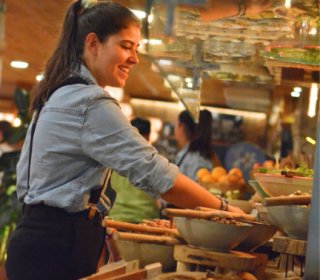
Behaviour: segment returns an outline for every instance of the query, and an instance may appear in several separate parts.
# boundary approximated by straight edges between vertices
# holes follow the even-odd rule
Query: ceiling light
[[[43,74],[38,74],[36,77],[37,82],[38,81],[41,81],[43,78],[44,77]]]
[[[170,66],[174,63],[170,60],[164,59],[159,59],[158,62],[159,65],[164,66]]]
[[[130,10],[140,19],[142,19],[146,17],[146,13],[144,11],[140,10]]]
[[[145,44],[149,43],[147,44],[154,45],[160,45],[162,44],[162,40],[156,39],[143,39],[143,43]]]
[[[16,117],[13,121],[12,123],[13,127],[20,127],[22,123],[22,122],[20,118]]]
[[[22,61],[11,61],[10,65],[12,66],[10,67],[21,69],[25,69],[30,65],[26,62]]]
[[[302,88],[300,87],[294,87],[293,91],[294,89],[294,93],[295,92],[301,93],[302,92]]]
[[[301,92],[293,91],[291,93],[291,97],[295,98],[299,98],[301,94],[299,93]]]
[[[291,7],[291,0],[285,0],[285,5],[284,6],[288,9],[292,8]]]

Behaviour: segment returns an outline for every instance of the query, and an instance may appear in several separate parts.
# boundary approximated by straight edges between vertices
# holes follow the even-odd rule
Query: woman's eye
[[[122,46],[122,48],[127,50],[131,50],[131,46]]]

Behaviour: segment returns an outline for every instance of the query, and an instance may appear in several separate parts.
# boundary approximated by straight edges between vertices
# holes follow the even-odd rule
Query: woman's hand
[[[231,205],[228,205],[228,212],[236,213],[240,214],[244,214],[246,213],[239,208]]]

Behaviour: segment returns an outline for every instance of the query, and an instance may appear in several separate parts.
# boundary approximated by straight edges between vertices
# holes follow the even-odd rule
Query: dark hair
[[[131,120],[131,124],[138,129],[140,134],[143,135],[149,135],[150,133],[151,128],[151,124],[149,120],[138,117],[135,118]]]
[[[34,98],[31,105],[30,110],[32,112],[42,107],[49,97],[51,90],[59,86],[69,76],[79,71],[82,61],[83,49],[86,36],[92,32],[96,34],[102,44],[109,36],[117,33],[121,30],[127,28],[130,23],[137,23],[140,27],[140,21],[129,9],[117,3],[110,1],[100,1],[89,7],[83,8],[80,0],[73,3],[69,8],[65,16],[63,25],[58,43],[54,52],[47,62],[45,69],[43,78],[33,90]]]
[[[0,142],[6,142],[8,139],[12,128],[10,123],[7,121],[0,121],[0,132],[1,130],[3,134],[3,138]]]
[[[201,110],[199,117],[199,123],[197,124],[187,110],[183,110],[179,115],[178,119],[180,123],[184,126],[187,138],[190,142],[189,147],[189,151],[198,151],[202,156],[206,158],[211,159],[212,155],[211,145],[212,131],[212,114],[207,110]]]

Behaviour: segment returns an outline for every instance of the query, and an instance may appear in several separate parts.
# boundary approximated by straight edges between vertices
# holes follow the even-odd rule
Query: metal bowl
[[[168,272],[175,271],[176,267],[176,262],[173,257],[174,246],[172,245],[152,244],[154,243],[139,242],[117,239],[119,240],[115,240],[118,249],[121,255],[124,260],[129,261],[137,259],[139,260],[140,266],[142,268],[147,265],[152,263],[159,262],[162,264],[162,270]]]
[[[244,223],[242,225],[226,224],[221,223],[208,220],[192,218],[180,217],[174,217],[174,222],[177,228],[181,235],[190,246],[217,251],[227,252],[235,247],[242,241],[246,238],[250,231],[251,225]]]
[[[293,239],[306,240],[308,235],[308,224],[310,211],[310,207],[299,205],[282,205],[280,206],[271,206],[267,207],[268,215],[270,217],[269,222],[277,227],[291,238]]]
[[[277,227],[273,225],[270,225],[256,222],[252,222],[246,221],[246,223],[250,224],[252,227],[248,235],[234,250],[247,251],[253,252],[256,249],[264,244],[273,237],[277,230]]]

